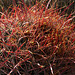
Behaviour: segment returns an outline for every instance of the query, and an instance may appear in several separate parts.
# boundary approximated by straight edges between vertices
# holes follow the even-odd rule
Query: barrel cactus
[[[23,8],[20,3],[19,6],[10,7],[13,9],[9,12],[8,11],[9,9],[3,13],[1,13],[0,24],[0,71],[1,75],[42,75],[51,75],[49,74],[56,75],[62,75],[71,68],[73,69],[75,64],[75,54],[74,56],[75,50],[75,37],[74,39],[75,31],[75,24],[71,22],[73,21],[71,20],[75,17],[74,16],[64,17],[64,15],[62,16],[60,16],[58,10],[60,9],[54,9],[52,6],[50,9],[46,9],[46,7],[44,4],[40,4],[40,2],[39,2],[33,6],[31,7],[27,7],[23,0],[22,1],[22,5],[23,3],[24,8]]]

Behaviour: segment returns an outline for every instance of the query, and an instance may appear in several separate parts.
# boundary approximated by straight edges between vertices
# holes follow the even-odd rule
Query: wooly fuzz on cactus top
[[[68,19],[64,17],[59,15],[59,12],[58,12],[52,8],[48,9],[46,9],[46,8],[43,4],[37,3],[37,4],[30,8],[28,7],[24,4],[25,8],[22,8],[21,5],[17,7],[14,6],[8,15],[8,9],[5,13],[2,13],[0,20],[0,71],[1,75],[13,75],[11,74],[20,75],[37,75],[35,74],[42,75],[40,74],[47,75],[51,75],[49,74],[56,75],[62,74],[60,75],[62,75],[66,72],[64,71],[71,69],[69,68],[74,68],[74,59],[75,46],[74,48],[75,41],[74,43],[75,39],[74,36],[72,36],[75,32],[75,25],[70,21],[75,17]]]

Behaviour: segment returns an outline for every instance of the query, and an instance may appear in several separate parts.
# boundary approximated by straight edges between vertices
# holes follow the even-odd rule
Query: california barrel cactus
[[[13,9],[9,12],[8,13],[9,9],[3,13],[1,11],[0,26],[0,74],[3,75],[67,75],[67,73],[69,73],[68,75],[70,75],[70,73],[74,75],[75,63],[75,24],[71,22],[75,17],[70,15],[71,16],[66,17],[63,15],[61,16],[58,11],[59,9],[54,9],[52,5],[52,7],[48,9],[46,5],[44,5],[45,3],[40,4],[42,3],[36,1],[36,3],[35,5],[31,7],[27,7],[23,0],[22,1],[22,5],[20,2],[19,6],[14,6],[10,8]],[[16,0],[12,0],[14,1]]]

